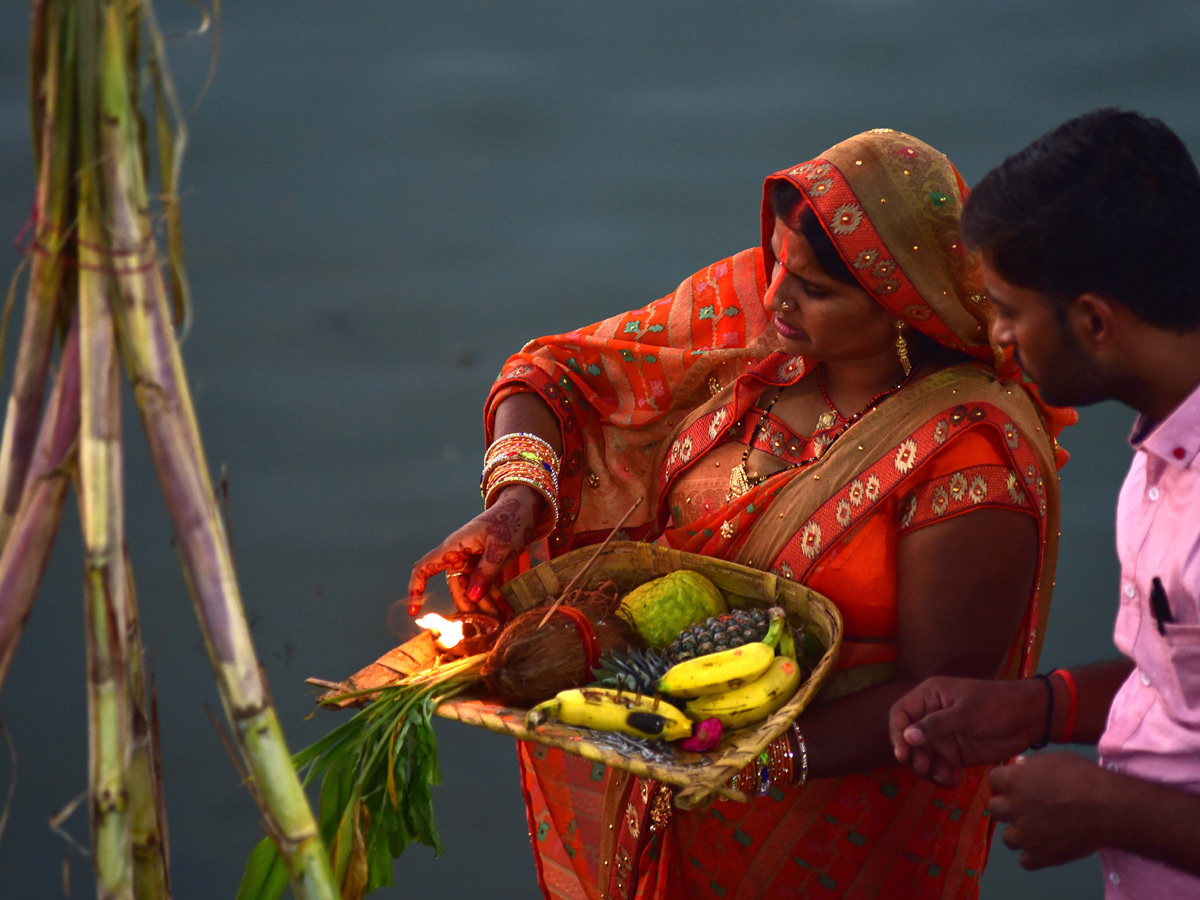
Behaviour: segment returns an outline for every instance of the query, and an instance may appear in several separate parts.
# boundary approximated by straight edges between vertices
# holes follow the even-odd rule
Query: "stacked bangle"
[[[494,441],[485,453],[483,470],[481,478],[481,487],[486,488],[489,478],[497,468],[507,463],[524,461],[541,468],[551,476],[556,486],[559,469],[559,458],[550,444],[536,435],[528,433],[511,433],[503,436]]]
[[[803,736],[796,724],[792,723],[787,732],[774,740],[753,760],[733,777],[731,787],[748,796],[766,796],[773,786],[803,786],[807,779],[808,770],[807,749]],[[796,765],[797,756],[800,762],[798,772]]]
[[[481,483],[481,491],[486,509],[491,507],[501,489],[512,484],[523,484],[533,489],[545,499],[548,513],[539,524],[534,539],[544,538],[553,531],[558,519],[558,475],[560,463],[558,456],[548,442],[535,435],[526,433],[515,433],[502,436],[492,443],[485,454]]]

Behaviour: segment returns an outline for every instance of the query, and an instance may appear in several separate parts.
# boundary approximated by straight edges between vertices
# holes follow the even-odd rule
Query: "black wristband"
[[[1042,680],[1047,692],[1047,707],[1043,737],[1040,741],[1034,744],[1029,748],[1032,750],[1039,750],[1045,748],[1050,742],[1053,713],[1054,691],[1048,675],[1039,673],[1033,677]]]

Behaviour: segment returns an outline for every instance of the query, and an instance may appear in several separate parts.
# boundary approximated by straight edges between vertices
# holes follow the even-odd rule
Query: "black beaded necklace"
[[[823,380],[822,367],[819,363],[816,371],[819,390],[829,409],[818,417],[813,437],[814,444],[819,441],[817,453],[812,459],[790,463],[774,474],[814,462],[851,425],[885,398],[898,390],[910,379],[912,371],[906,374],[894,385],[878,393],[860,410],[848,418],[843,416],[830,399]],[[781,385],[764,408],[752,432],[740,462],[731,472],[727,494],[727,501],[731,502],[766,480],[770,475],[750,475],[747,470],[747,462],[763,423],[786,387]]]

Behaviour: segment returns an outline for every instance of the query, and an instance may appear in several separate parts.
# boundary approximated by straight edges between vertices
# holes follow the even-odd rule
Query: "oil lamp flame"
[[[435,637],[437,646],[444,650],[448,650],[461,642],[463,638],[463,623],[449,620],[435,613],[431,613],[415,620],[417,625],[428,630]]]

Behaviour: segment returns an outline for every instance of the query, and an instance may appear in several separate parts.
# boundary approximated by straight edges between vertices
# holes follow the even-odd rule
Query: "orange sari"
[[[579,331],[533,341],[507,363],[488,402],[488,432],[495,403],[515,390],[536,390],[557,414],[563,430],[562,517],[546,548],[551,555],[600,539],[638,496],[651,511],[626,534],[763,568],[810,585],[839,603],[848,635],[839,666],[851,686],[855,675],[878,682],[896,658],[896,546],[908,531],[986,506],[1019,509],[1036,518],[1041,537],[1038,580],[1005,668],[1010,677],[1034,670],[1049,602],[1056,550],[1058,499],[1053,430],[1071,415],[1043,408],[1020,382],[1000,377],[980,326],[987,311],[973,263],[965,254],[942,254],[924,268],[887,251],[919,212],[923,238],[952,245],[963,188],[945,157],[910,137],[894,133],[860,135],[813,161],[780,174],[801,189],[864,286],[891,311],[943,344],[980,359],[912,381],[862,417],[824,451],[727,502],[728,473],[750,441],[784,459],[805,452],[798,437],[755,410],[761,393],[805,377],[806,360],[774,351],[764,303],[772,213],[764,203],[764,246],[708,266],[658,302]],[[671,810],[661,787],[537,745],[522,745],[519,754],[539,883],[548,898],[963,897],[975,896],[990,842],[983,769],[954,790],[937,789],[898,767],[811,782],[800,789],[778,789],[745,805],[721,800],[700,811]],[[899,220],[865,215],[855,190],[892,201]],[[911,196],[918,182],[925,200]]]

